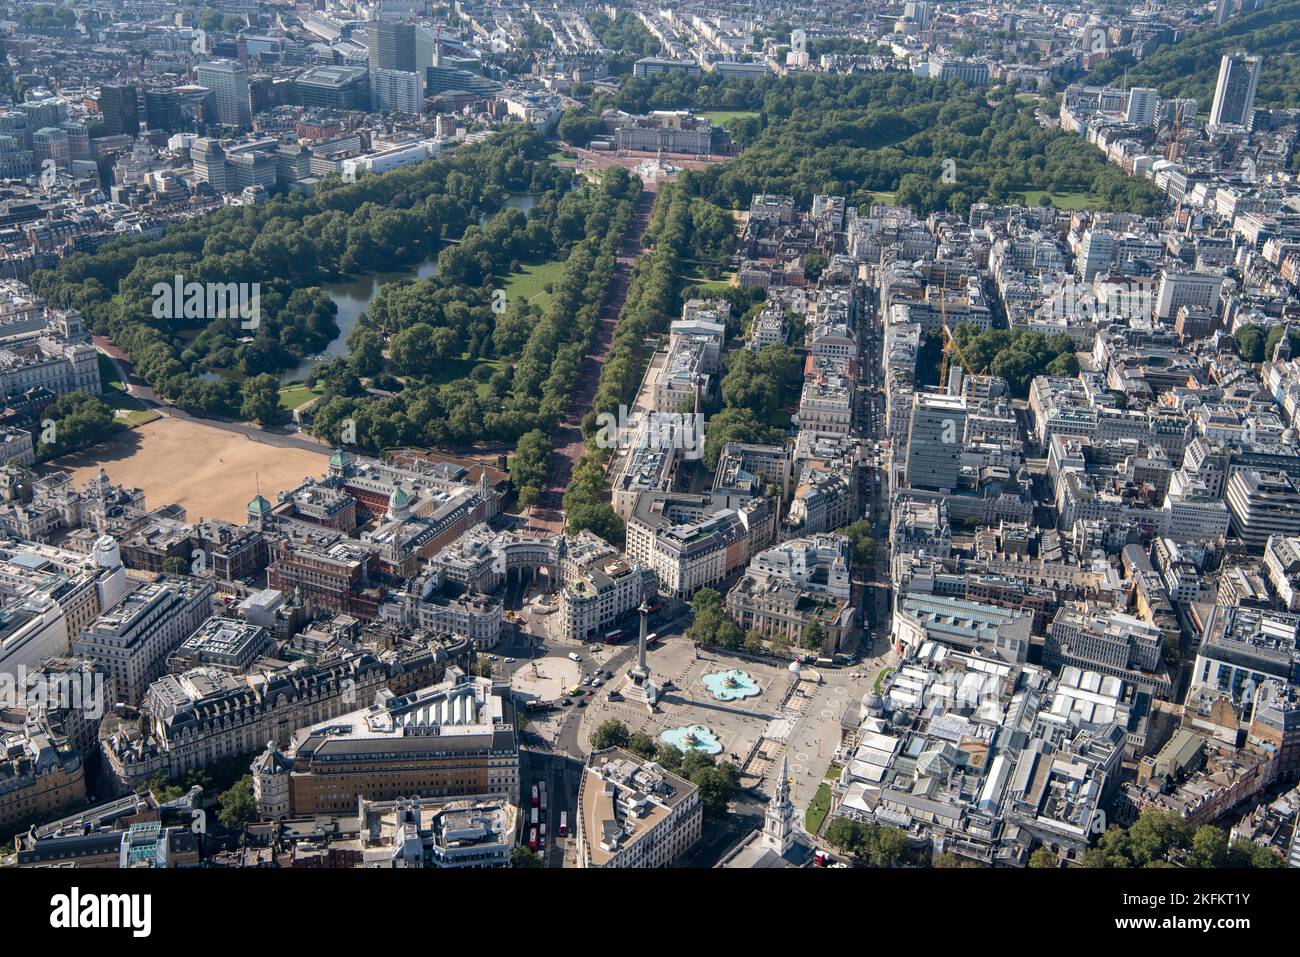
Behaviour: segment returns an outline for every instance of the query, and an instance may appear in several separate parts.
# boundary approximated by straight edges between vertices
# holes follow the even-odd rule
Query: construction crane
[[[962,351],[946,321],[946,299],[941,292],[940,298],[941,320],[941,334],[943,341],[942,357],[939,381],[939,386],[943,389],[947,388],[948,372],[951,354],[955,353],[961,365],[969,377],[977,375],[972,365]]]

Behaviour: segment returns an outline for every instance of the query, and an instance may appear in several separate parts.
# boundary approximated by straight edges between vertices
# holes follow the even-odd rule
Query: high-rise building
[[[98,103],[105,132],[111,135],[125,134],[134,137],[139,133],[139,92],[135,84],[125,83],[102,84]]]
[[[251,125],[251,110],[247,68],[234,60],[219,60],[201,64],[196,69],[196,77],[199,84],[211,90],[214,98],[217,119],[222,125],[245,129]]]
[[[228,191],[229,185],[229,177],[225,151],[220,142],[213,138],[201,137],[194,140],[190,153],[195,173],[200,182],[207,182],[214,192],[221,193]]]
[[[1154,124],[1159,99],[1157,91],[1151,88],[1134,87],[1127,91],[1125,109],[1125,122],[1145,126],[1150,126]]]
[[[369,66],[372,72],[378,70],[396,70],[410,72],[416,71],[416,28],[414,24],[389,21],[378,21],[367,24],[367,42],[369,53]]]
[[[144,93],[146,125],[148,129],[172,132],[182,129],[185,124],[183,94],[174,89],[158,87],[146,89]]]
[[[1249,124],[1262,64],[1262,58],[1240,53],[1222,56],[1209,124],[1211,130],[1229,126],[1245,127]]]
[[[423,113],[424,89],[424,75],[420,72],[410,72],[393,69],[377,69],[370,72],[371,102],[373,109],[382,112],[397,112],[417,115]]]
[[[961,397],[923,393],[915,396],[913,405],[906,457],[906,481],[913,488],[950,492],[956,486],[966,422],[965,400]]]
[[[369,102],[369,77],[367,69],[362,67],[325,65],[312,68],[299,75],[295,80],[298,103],[304,106],[359,110],[367,109]]]
[[[65,130],[54,127],[46,127],[36,131],[32,136],[33,148],[33,161],[36,167],[43,169],[47,161],[52,162],[57,169],[69,169],[72,158],[72,150],[70,138]]]

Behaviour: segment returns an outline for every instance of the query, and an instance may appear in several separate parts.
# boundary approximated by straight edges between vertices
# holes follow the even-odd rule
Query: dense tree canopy
[[[953,336],[974,373],[987,373],[1005,378],[1014,396],[1025,399],[1033,379],[1041,375],[1063,376],[1070,377],[1078,374],[1079,366],[1072,339],[1063,333],[1046,336],[1038,332],[991,329],[981,332],[972,324],[962,323],[953,332]]]
[[[1211,825],[1194,826],[1175,812],[1148,807],[1130,828],[1110,827],[1084,856],[1083,865],[1090,867],[1115,868],[1180,866],[1202,868],[1239,867],[1271,868],[1285,866],[1280,857],[1268,849],[1246,841],[1240,841],[1229,846],[1227,835],[1222,829]]]
[[[338,334],[334,306],[317,284],[414,262],[474,228],[480,217],[498,212],[511,191],[550,193],[554,198],[540,206],[539,225],[518,229],[518,220],[508,217],[498,229],[519,234],[510,255],[547,254],[584,224],[576,210],[564,221],[559,196],[568,189],[569,175],[544,161],[549,148],[538,132],[520,127],[439,158],[347,184],[340,179],[325,180],[312,198],[296,194],[275,195],[263,203],[233,207],[169,226],[160,238],[126,238],[109,242],[91,254],[79,253],[32,277],[33,290],[57,306],[81,309],[98,333],[109,336],[130,355],[137,372],[163,396],[194,412],[234,412],[240,397],[235,377],[277,372],[320,350]],[[158,314],[156,288],[173,284],[178,275],[187,283],[239,284],[249,295],[257,289],[257,315],[250,325],[248,316]],[[498,236],[484,229],[447,266],[465,280],[482,281],[480,248]],[[374,349],[366,353],[373,372]]]
[[[1123,54],[1105,60],[1088,75],[1087,82],[1102,85],[1123,81],[1128,86],[1155,87],[1164,97],[1192,97],[1197,99],[1201,110],[1207,113],[1211,107],[1221,56],[1242,51],[1263,56],[1264,60],[1256,95],[1256,106],[1271,108],[1300,108],[1300,71],[1296,67],[1295,58],[1300,52],[1300,2],[1290,1],[1231,17],[1225,24],[1183,38],[1176,43],[1164,46],[1135,64],[1131,56]]]
[[[84,392],[74,392],[59,397],[46,408],[40,418],[40,424],[34,435],[36,456],[41,459],[53,457],[83,448],[103,440],[120,427],[116,422],[112,409],[101,399]]]
[[[899,72],[861,75],[809,75],[744,78],[674,74],[628,79],[613,93],[597,93],[590,107],[595,116],[608,105],[632,112],[681,108],[756,112],[757,134],[737,139],[746,147],[739,159],[682,175],[682,189],[727,208],[745,206],[755,192],[789,193],[805,206],[817,192],[844,195],[855,205],[869,204],[877,191],[897,192],[897,200],[920,211],[947,210],[964,213],[971,203],[1015,201],[1024,191],[1083,192],[1098,196],[1114,209],[1151,213],[1162,207],[1162,195],[1148,182],[1128,176],[1080,137],[1042,127],[1035,118],[1035,104],[1018,100],[1010,89],[974,90],[957,81],[936,81]],[[951,168],[951,183],[942,173]]]

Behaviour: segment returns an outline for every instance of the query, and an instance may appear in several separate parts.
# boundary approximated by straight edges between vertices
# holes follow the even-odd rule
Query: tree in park
[[[246,380],[241,389],[242,400],[240,411],[241,417],[249,421],[255,422],[264,427],[275,421],[281,414],[279,399],[279,380],[269,373],[262,373]]]

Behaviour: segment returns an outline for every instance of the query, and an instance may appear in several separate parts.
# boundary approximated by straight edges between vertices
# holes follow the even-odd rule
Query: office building
[[[60,170],[70,170],[72,159],[72,145],[67,131],[57,127],[44,127],[32,134],[32,157],[34,166],[39,169],[47,169],[47,161]]]
[[[366,25],[369,67],[372,73],[381,70],[412,72],[417,69],[416,56],[416,28],[414,24],[383,20],[370,22]]]
[[[513,704],[493,692],[491,679],[471,677],[453,667],[447,681],[400,697],[385,689],[372,696],[375,703],[297,731],[287,751],[263,756],[254,767],[254,786],[260,808],[286,805],[290,817],[337,812],[355,807],[357,799],[389,801],[412,795],[427,797],[489,796],[507,800],[519,793],[519,750]]]
[[[711,496],[666,492],[645,492],[639,496],[632,516],[627,524],[627,554],[630,561],[652,568],[658,578],[660,593],[679,599],[688,598],[701,588],[714,585],[748,562],[753,554],[770,544],[774,533],[775,514],[769,499],[762,497],[748,500],[734,508],[719,508]]]
[[[1164,635],[1155,624],[1113,609],[1080,605],[1061,606],[1048,628],[1043,648],[1043,663],[1052,667],[1073,666],[1122,679],[1150,689],[1162,697],[1170,691],[1170,680],[1161,658]]]
[[[112,686],[115,700],[135,703],[141,700],[150,682],[164,673],[166,658],[210,616],[214,586],[197,578],[161,577],[138,589],[98,616],[71,644],[72,654],[83,656],[102,665]]]
[[[590,567],[568,582],[560,590],[559,610],[560,632],[568,637],[583,640],[598,638],[619,619],[629,614],[645,601],[652,599],[657,587],[657,579],[650,569],[630,563],[621,558]]]
[[[583,772],[578,795],[577,835],[579,868],[661,868],[669,865],[696,844],[701,834],[703,813],[696,785],[619,747],[593,752]]]
[[[966,403],[962,397],[922,393],[914,396],[905,463],[905,475],[908,485],[913,488],[949,492],[956,487],[966,423]]]
[[[1157,90],[1150,88],[1134,87],[1127,91],[1125,105],[1125,122],[1143,126],[1150,126],[1154,125],[1159,98]]]
[[[1208,126],[1211,132],[1225,127],[1245,127],[1249,125],[1262,65],[1261,57],[1238,54],[1226,54],[1222,57]]]
[[[107,714],[100,728],[100,749],[106,772],[116,789],[135,790],[156,776],[175,778],[223,759],[253,753],[273,742],[283,746],[296,729],[346,713],[385,687],[386,668],[372,653],[354,652],[305,665],[301,662],[236,675],[210,664],[163,676],[150,684],[139,709],[124,707]]]
[[[200,64],[196,67],[196,79],[199,84],[211,90],[217,119],[220,124],[240,130],[245,130],[251,126],[251,104],[247,68],[239,62],[231,60],[219,60]]]
[[[33,670],[48,658],[67,655],[70,642],[102,613],[122,599],[132,586],[127,580],[115,541],[105,536],[96,543],[92,556],[84,556],[51,546],[27,542],[6,542],[0,545],[0,618],[0,674],[14,674],[20,666]]]
[[[86,800],[83,757],[64,736],[52,736],[46,728],[34,728],[9,735],[0,730],[0,830],[9,830],[16,825],[43,820]]]
[[[510,867],[510,854],[514,847],[519,811],[516,806],[503,799],[477,798],[450,800],[439,798],[409,797],[391,801],[358,800],[360,867],[371,868],[501,868]]]
[[[1227,481],[1225,497],[1229,509],[1231,531],[1253,551],[1262,553],[1271,535],[1292,536],[1300,534],[1300,490],[1287,472],[1249,468],[1241,468],[1232,472]]]
[[[149,130],[157,130],[167,132],[175,132],[186,127],[185,96],[177,89],[155,87],[144,90],[145,116],[146,125]]]
[[[381,112],[396,112],[418,115],[423,112],[424,94],[424,75],[420,72],[383,69],[377,69],[370,72],[370,97],[372,108]]]
[[[647,77],[665,73],[684,73],[688,75],[698,75],[702,72],[699,64],[693,59],[676,59],[656,57],[643,57],[635,62],[633,66],[633,77]]]
[[[370,73],[365,67],[325,65],[306,70],[295,79],[298,101],[302,106],[350,110],[363,110],[369,107]]]
[[[1219,314],[1221,292],[1224,280],[1222,276],[1209,275],[1197,273],[1164,271],[1161,275],[1156,294],[1156,317],[1167,322],[1175,319],[1179,310],[1185,307],[1206,310],[1212,318]]]
[[[135,138],[139,132],[139,92],[135,84],[123,83],[112,83],[101,86],[98,103],[105,132],[111,135],[125,134]]]

